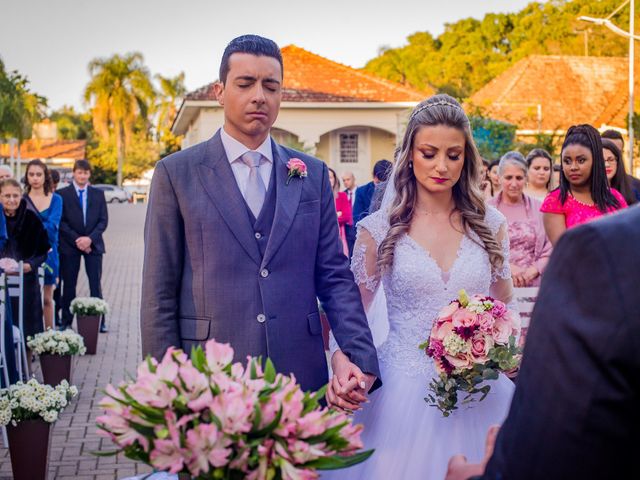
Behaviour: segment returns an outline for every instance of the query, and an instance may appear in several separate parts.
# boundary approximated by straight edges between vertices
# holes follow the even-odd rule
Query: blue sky
[[[223,1],[207,0],[0,0],[0,8],[3,13],[0,29],[0,56],[9,70],[16,69],[29,77],[33,90],[47,97],[51,107],[57,108],[65,104],[82,107],[81,93],[88,80],[87,65],[92,58],[140,50],[152,74],[173,75],[185,71],[187,88],[192,90],[214,80],[222,53],[229,40],[244,33],[255,33],[272,38],[281,46],[293,43],[328,58],[359,68],[376,55],[380,46],[401,46],[410,33],[425,30],[437,35],[443,31],[445,23],[468,17],[480,18],[487,12],[512,12],[522,9],[531,0],[400,0],[383,2],[381,7],[371,0],[264,1],[250,0]]]

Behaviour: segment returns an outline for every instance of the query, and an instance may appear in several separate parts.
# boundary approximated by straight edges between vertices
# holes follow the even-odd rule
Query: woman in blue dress
[[[51,247],[44,268],[43,306],[45,329],[54,327],[54,309],[53,294],[59,274],[58,238],[63,202],[62,197],[53,191],[53,183],[49,168],[40,160],[33,160],[28,163],[25,176],[25,197],[31,209],[38,213],[46,230]]]

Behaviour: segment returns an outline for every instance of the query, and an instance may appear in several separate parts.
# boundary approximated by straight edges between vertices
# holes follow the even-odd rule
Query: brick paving
[[[134,373],[141,358],[138,316],[139,309],[143,246],[142,234],[145,210],[145,205],[139,204],[109,205],[110,224],[105,234],[107,253],[104,258],[102,283],[104,296],[112,309],[106,320],[111,332],[99,336],[97,355],[87,355],[77,358],[74,368],[72,380],[79,390],[79,394],[53,426],[50,449],[49,478],[59,480],[114,480],[148,472],[149,468],[121,457],[96,457],[90,452],[113,450],[110,440],[97,436],[95,420],[100,413],[97,404],[102,396],[101,390],[109,383],[116,383],[122,380],[127,372]],[[12,479],[11,467],[8,449],[4,446],[0,450],[0,480]],[[85,273],[80,274],[78,289],[78,296],[89,296]],[[38,368],[35,375],[42,380]]]

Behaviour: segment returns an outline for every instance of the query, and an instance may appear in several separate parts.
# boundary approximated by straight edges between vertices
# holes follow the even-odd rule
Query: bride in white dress
[[[380,210],[360,222],[351,266],[369,317],[380,318],[370,307],[378,289],[384,288],[389,331],[386,339],[378,349],[383,386],[371,394],[368,402],[356,414],[356,422],[364,424],[363,441],[366,449],[375,449],[374,455],[366,462],[348,469],[323,473],[322,479],[376,480],[401,479],[408,480],[444,479],[449,458],[461,452],[472,462],[479,462],[483,457],[485,436],[490,426],[504,421],[515,385],[503,375],[492,383],[489,395],[482,401],[462,406],[445,419],[437,408],[429,406],[424,400],[431,379],[436,377],[432,361],[417,346],[429,336],[432,321],[440,309],[456,297],[461,288],[469,294],[491,295],[513,308],[506,219],[495,209],[485,205],[477,185],[481,160],[472,139],[468,118],[456,100],[446,95],[436,95],[418,105],[410,117],[399,155]],[[333,340],[332,355],[343,355]],[[374,332],[380,328],[376,320],[372,326]]]

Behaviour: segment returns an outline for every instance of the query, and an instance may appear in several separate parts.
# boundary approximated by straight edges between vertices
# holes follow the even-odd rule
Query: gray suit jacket
[[[327,382],[327,371],[317,299],[322,302],[337,341],[343,350],[363,371],[379,376],[377,357],[359,295],[339,240],[337,218],[326,165],[319,160],[273,143],[276,197],[275,215],[264,258],[260,253],[252,224],[218,133],[209,140],[169,156],[157,164],[152,182],[145,226],[145,250],[141,307],[142,353],[160,358],[170,346],[179,346],[186,350],[211,338],[232,344],[238,361],[244,361],[247,355],[271,357],[278,371],[295,374],[304,389],[317,389]],[[289,158],[301,158],[307,166],[308,178],[294,178],[286,185]]]

